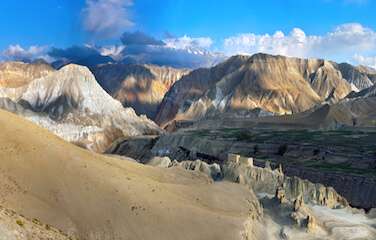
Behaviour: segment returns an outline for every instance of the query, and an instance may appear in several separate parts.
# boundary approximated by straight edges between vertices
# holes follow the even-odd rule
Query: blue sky
[[[357,22],[369,27],[376,29],[376,19],[375,15],[376,7],[376,1],[317,0],[278,0],[264,0],[260,1],[242,0],[167,0],[160,1],[146,0],[144,1],[135,2],[136,20],[139,24],[139,28],[147,32],[157,35],[167,31],[179,36],[186,34],[192,36],[209,36],[217,40],[239,33],[246,32],[252,32],[260,34],[267,33],[271,34],[278,30],[287,32],[296,27],[302,28],[308,34],[323,34],[331,30],[336,26],[344,23],[353,22]]]
[[[24,0],[5,0],[0,2],[0,52],[11,45],[18,45],[26,50],[31,46],[59,47],[63,48],[87,43],[103,45],[120,44],[119,37],[122,32],[139,30],[163,40],[167,36],[178,38],[185,36],[192,38],[209,38],[212,44],[203,46],[211,50],[220,51],[228,54],[249,53],[262,50],[289,55],[295,55],[301,57],[319,57],[314,54],[312,49],[326,57],[341,61],[351,61],[355,57],[362,58],[372,66],[376,53],[374,46],[363,46],[367,43],[362,43],[358,51],[355,47],[351,52],[341,53],[341,49],[331,52],[326,51],[320,52],[316,49],[322,49],[337,45],[333,39],[332,45],[323,46],[311,39],[309,43],[310,51],[294,53],[290,48],[296,48],[292,43],[300,33],[293,28],[303,31],[306,36],[323,37],[322,43],[327,41],[326,37],[338,30],[342,31],[344,24],[357,24],[352,27],[346,26],[346,32],[357,31],[360,25],[373,42],[376,29],[376,1],[368,0],[310,0],[302,1],[286,0],[282,1],[270,0],[257,1],[245,0],[40,0],[36,1]],[[260,45],[266,34],[280,36],[278,31],[282,31],[285,40],[276,43],[274,38],[269,39],[269,46]],[[255,38],[258,43],[254,46],[247,45],[250,37]],[[275,44],[282,45],[277,49],[273,48]],[[292,45],[280,50],[288,44]],[[347,41],[341,38],[340,42]],[[359,36],[353,40],[358,40]]]

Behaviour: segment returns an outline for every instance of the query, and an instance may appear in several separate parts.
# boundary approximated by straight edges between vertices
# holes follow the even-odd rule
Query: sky
[[[211,52],[219,52],[227,56],[238,54],[250,54],[261,52],[299,57],[327,58],[336,61],[367,65],[376,68],[376,0],[307,0],[303,1],[285,0],[265,0],[261,1],[241,0],[40,0],[36,1],[24,0],[2,0],[0,4],[0,57],[7,60],[16,59],[21,56],[25,58],[48,57],[51,48],[68,48],[73,45],[110,46],[127,45],[120,41],[121,35],[126,32],[140,31],[151,37],[166,43],[164,47],[176,49],[199,48]]]

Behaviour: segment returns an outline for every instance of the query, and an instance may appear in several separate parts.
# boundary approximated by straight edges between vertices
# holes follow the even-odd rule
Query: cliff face
[[[223,164],[229,152],[238,153],[244,156],[254,157],[256,166],[263,166],[266,159],[271,161],[273,165],[283,164],[285,176],[297,176],[303,179],[333,187],[338,193],[345,197],[352,206],[364,208],[371,208],[376,206],[376,179],[374,173],[376,159],[374,153],[373,140],[376,134],[359,131],[350,132],[345,130],[331,131],[287,130],[254,129],[248,125],[248,128],[238,129],[231,128],[217,129],[183,129],[173,133],[151,138],[128,139],[115,143],[110,153],[130,156],[144,163],[153,156],[168,156],[172,159],[176,159],[181,161],[201,159],[209,163],[216,163]],[[268,192],[273,194],[273,189]]]
[[[121,103],[109,96],[99,85],[89,70],[85,67],[74,65],[67,65],[60,70],[34,80],[29,83],[17,88],[10,88],[4,87],[0,88],[0,97],[3,99],[1,104],[4,109],[20,114],[32,121],[48,129],[68,141],[76,143],[94,151],[102,152],[117,138],[123,136],[129,136],[158,133],[159,129],[153,122],[144,117],[138,117],[132,108],[123,108]]]
[[[158,124],[163,125],[172,120],[193,120],[221,113],[245,114],[256,109],[275,114],[290,114],[305,111],[323,102],[334,103],[345,97],[353,90],[357,91],[372,84],[367,75],[358,71],[350,65],[346,67],[326,60],[289,58],[281,56],[274,56],[263,54],[257,54],[250,57],[244,56],[236,56],[210,69],[198,69],[185,76],[168,91],[161,104],[156,119]]]
[[[131,107],[135,110],[137,114],[144,114],[152,119],[155,117],[157,109],[165,94],[175,82],[190,71],[186,69],[177,69],[170,67],[161,67],[153,65],[112,64],[106,64],[93,67],[92,70],[99,84],[111,95],[122,103],[126,107]]]
[[[265,168],[253,166],[253,158],[245,158],[231,153],[229,158],[223,166],[223,176],[227,179],[251,186],[256,193],[263,194],[274,195],[279,191],[283,191],[283,196],[280,196],[280,200],[286,199],[287,200],[292,201],[301,197],[304,202],[319,205],[326,206],[330,208],[344,207],[348,206],[347,200],[338,194],[333,188],[324,186],[324,185],[317,183],[315,184],[307,180],[302,179],[298,177],[291,177],[285,176],[281,167],[274,170],[271,169],[270,165],[266,164]]]

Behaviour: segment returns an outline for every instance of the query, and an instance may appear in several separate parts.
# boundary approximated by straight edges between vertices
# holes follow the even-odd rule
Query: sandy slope
[[[96,154],[67,143],[43,129],[11,113],[0,111],[0,204],[30,218],[36,218],[60,229],[69,234],[73,234],[82,239],[190,239],[227,239],[260,239],[251,232],[256,231],[253,226],[257,226],[258,221],[251,219],[258,217],[259,206],[253,193],[244,186],[228,183],[213,183],[205,176],[175,168],[167,170],[145,166]]]
[[[70,238],[68,236],[56,229],[46,224],[41,223],[38,219],[33,219],[31,220],[19,215],[15,212],[9,209],[6,209],[0,206],[0,240],[21,240],[25,239],[32,240],[67,240]]]

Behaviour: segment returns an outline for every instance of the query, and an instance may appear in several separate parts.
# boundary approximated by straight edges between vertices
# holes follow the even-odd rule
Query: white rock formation
[[[68,65],[58,71],[50,73],[49,75],[34,80],[27,84],[17,88],[0,88],[0,96],[3,100],[1,105],[7,110],[23,115],[28,119],[48,129],[68,141],[76,143],[94,151],[101,152],[105,151],[109,144],[119,137],[158,133],[160,130],[153,122],[143,116],[138,117],[132,108],[124,108],[120,102],[114,99],[103,90],[97,82],[89,70],[85,67],[74,65]]]

